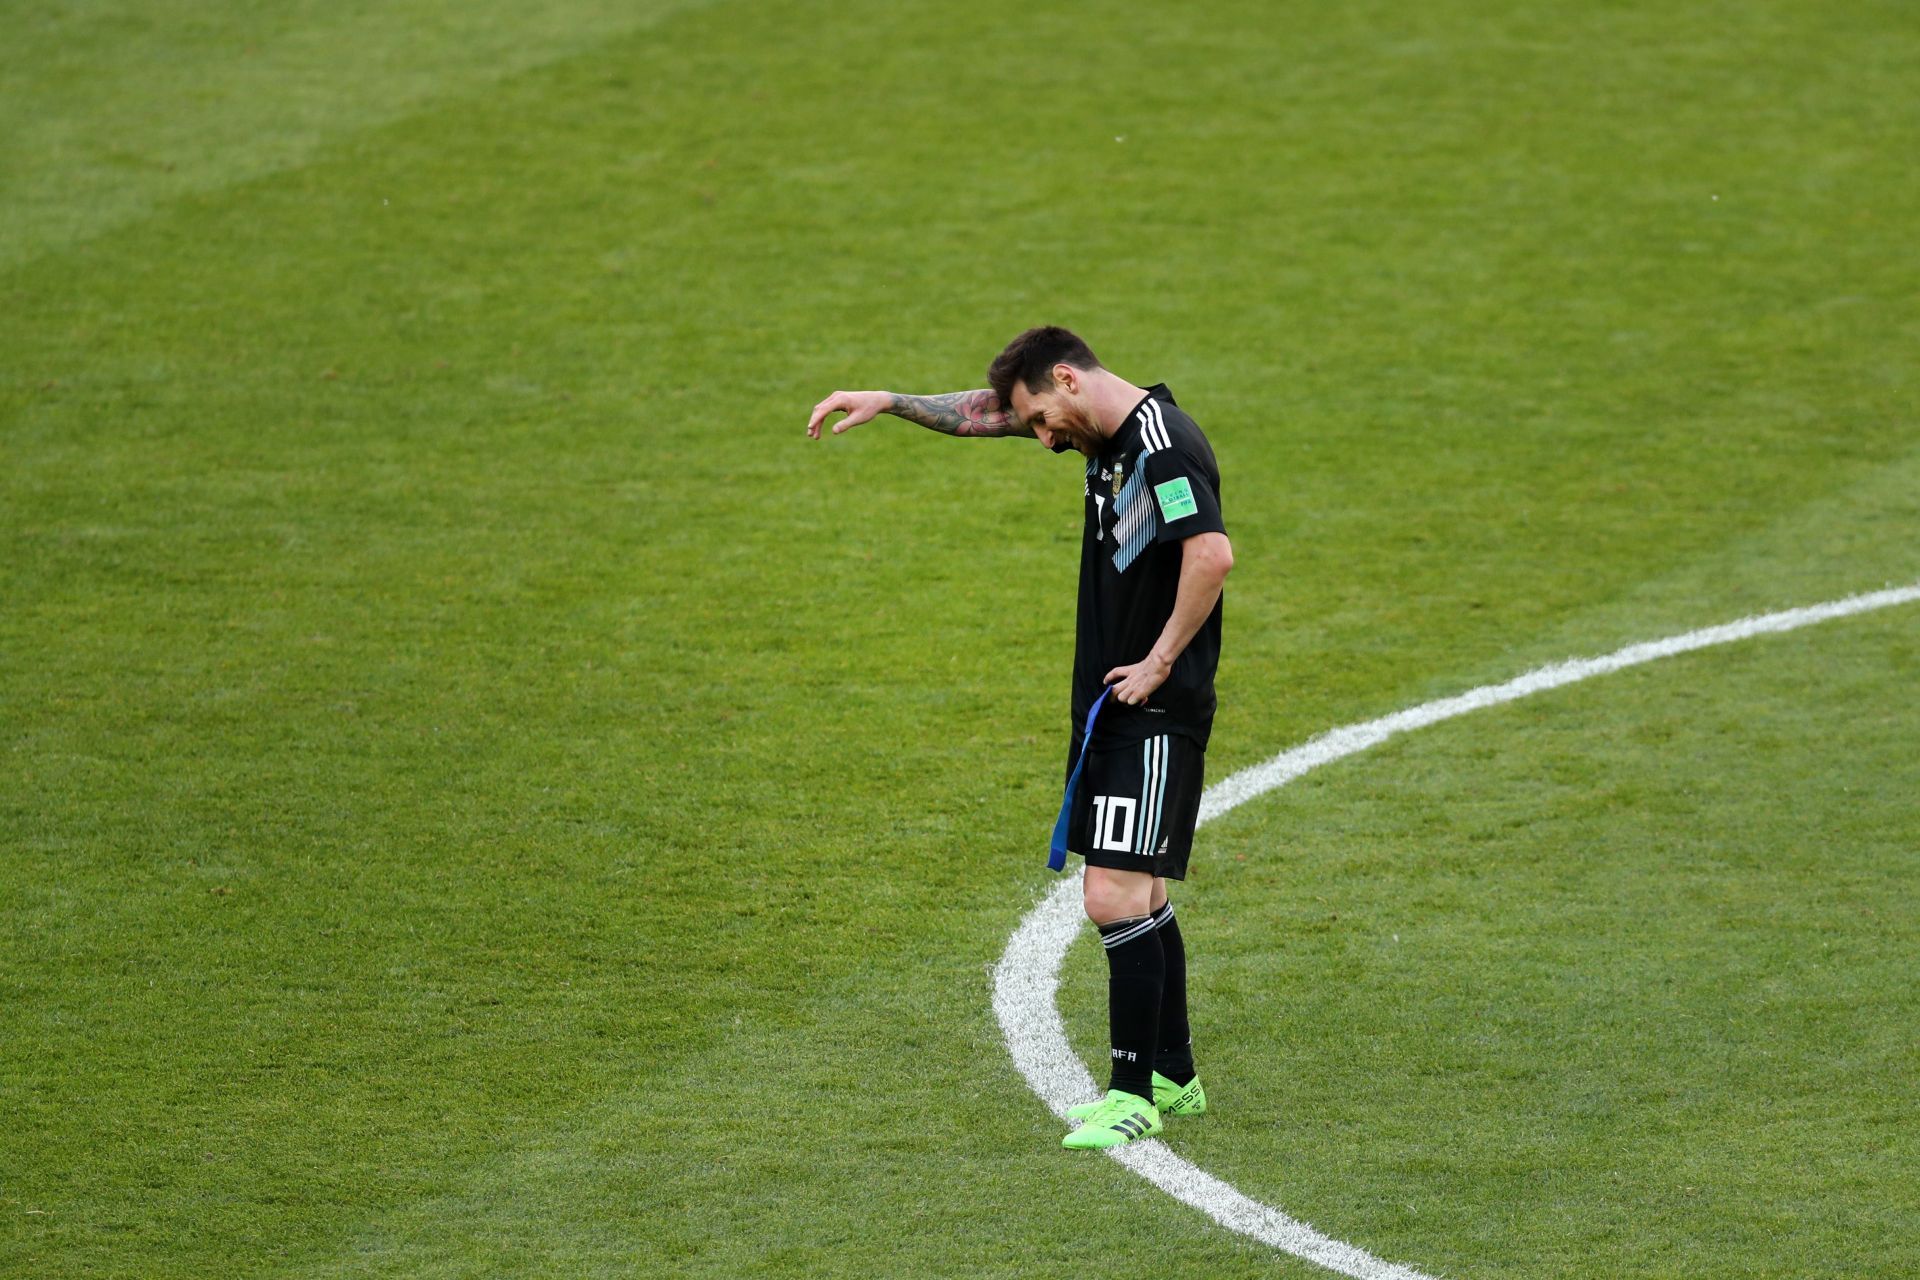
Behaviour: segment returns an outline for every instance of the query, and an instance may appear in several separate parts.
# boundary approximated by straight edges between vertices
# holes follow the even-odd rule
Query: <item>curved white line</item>
[[[1623,648],[1606,656],[1549,665],[1501,684],[1482,687],[1364,723],[1337,728],[1226,779],[1203,794],[1198,821],[1203,824],[1314,769],[1377,744],[1406,731],[1653,660],[1763,634],[1783,632],[1858,613],[1920,601],[1920,583],[1756,617]],[[1035,1094],[1062,1120],[1069,1106],[1099,1094],[1094,1079],[1071,1050],[1055,1000],[1062,961],[1082,922],[1078,872],[1057,884],[1015,929],[995,970],[994,1007],[1011,1057]],[[1179,1200],[1202,1211],[1227,1228],[1356,1280],[1433,1280],[1413,1268],[1384,1261],[1247,1196],[1176,1154],[1161,1141],[1150,1140],[1110,1149],[1108,1155]]]

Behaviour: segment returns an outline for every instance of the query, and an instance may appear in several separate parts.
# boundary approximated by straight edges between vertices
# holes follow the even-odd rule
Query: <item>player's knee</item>
[[[1083,906],[1088,918],[1097,925],[1148,914],[1151,909],[1151,879],[1144,876],[1099,876],[1089,875],[1083,887]]]

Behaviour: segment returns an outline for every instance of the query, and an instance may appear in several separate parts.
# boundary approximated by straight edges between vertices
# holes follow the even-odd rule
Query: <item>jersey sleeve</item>
[[[1208,469],[1177,444],[1172,448],[1157,450],[1145,457],[1144,472],[1154,506],[1157,528],[1153,540],[1157,543],[1174,543],[1199,534],[1212,532],[1225,533],[1218,495]]]

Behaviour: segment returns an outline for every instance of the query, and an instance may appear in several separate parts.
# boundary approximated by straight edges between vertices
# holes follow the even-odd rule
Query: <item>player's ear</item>
[[[1064,363],[1054,365],[1052,372],[1055,383],[1063,393],[1072,396],[1079,388],[1079,371],[1071,365]]]

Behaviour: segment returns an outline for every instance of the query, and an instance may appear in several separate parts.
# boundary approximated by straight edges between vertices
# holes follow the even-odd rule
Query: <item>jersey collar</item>
[[[1157,383],[1146,388],[1146,394],[1129,411],[1122,425],[1109,440],[1108,446],[1102,453],[1103,460],[1126,456],[1136,452],[1140,446],[1141,423],[1138,415],[1140,408],[1149,399],[1155,399],[1167,404],[1177,404],[1166,383]]]

